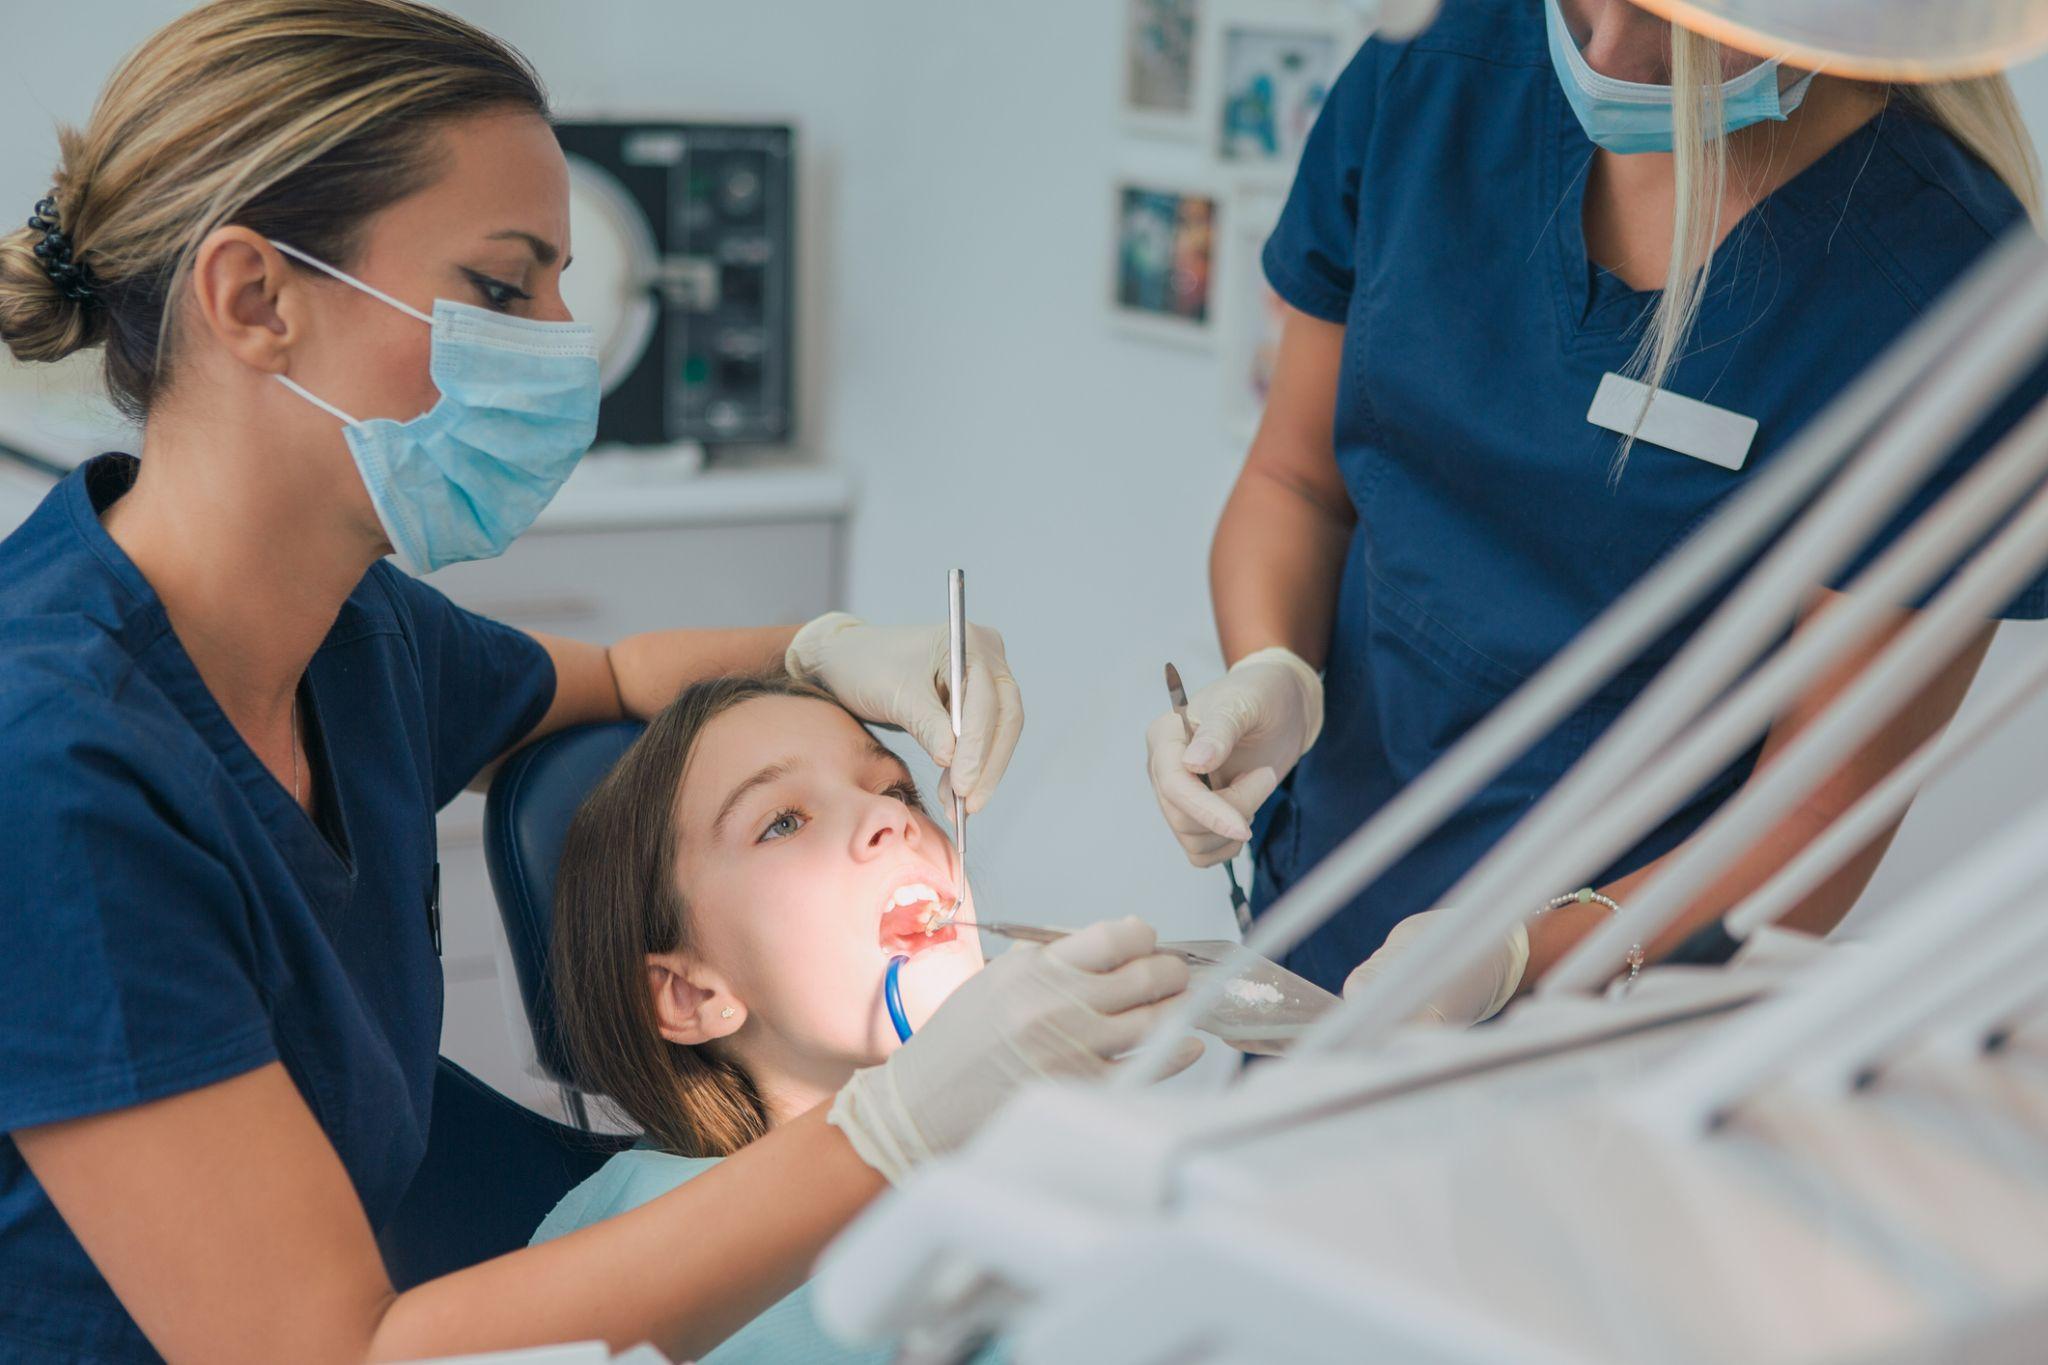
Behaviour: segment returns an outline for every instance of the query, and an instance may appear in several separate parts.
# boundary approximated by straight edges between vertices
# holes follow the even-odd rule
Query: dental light
[[[1641,7],[1719,41],[1764,56],[1782,56],[1790,64],[1859,79],[1914,82],[1988,75],[2048,49],[2048,3],[2038,0],[1752,0],[1635,0]]]
[[[1747,0],[1631,0],[1643,8],[1728,45],[1763,56],[1783,57],[1789,64],[1857,79],[1919,82],[1987,75],[2048,50],[2048,0]],[[1439,0],[1350,0],[1351,6],[1372,19],[1381,34],[1398,40],[1413,36],[1429,26],[1438,12]]]

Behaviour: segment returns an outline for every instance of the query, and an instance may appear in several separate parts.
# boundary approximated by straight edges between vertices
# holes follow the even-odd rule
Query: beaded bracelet
[[[1617,901],[1587,886],[1576,892],[1553,897],[1542,907],[1546,912],[1571,903],[1587,904],[1596,903],[1606,907],[1612,914],[1619,915],[1623,909]],[[1639,975],[1645,960],[1643,949],[1639,942],[1631,945],[1626,957],[1628,972],[1626,981],[1632,985]]]

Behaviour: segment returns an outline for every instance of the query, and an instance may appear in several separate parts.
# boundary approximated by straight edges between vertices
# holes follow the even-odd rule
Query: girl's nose
[[[879,795],[870,799],[856,828],[855,855],[867,859],[897,846],[915,847],[920,837],[919,827],[908,805],[895,797]]]

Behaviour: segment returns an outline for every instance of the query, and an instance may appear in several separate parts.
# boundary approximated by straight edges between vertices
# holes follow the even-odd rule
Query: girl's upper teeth
[[[893,894],[892,901],[895,906],[902,907],[939,899],[936,892],[924,883],[912,883],[899,888]]]

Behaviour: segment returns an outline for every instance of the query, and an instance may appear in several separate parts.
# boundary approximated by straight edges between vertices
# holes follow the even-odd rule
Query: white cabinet
[[[841,565],[851,487],[837,472],[804,466],[728,472],[720,470],[661,480],[636,475],[627,456],[589,460],[536,525],[500,559],[451,566],[434,574],[431,583],[463,606],[517,627],[603,643],[649,629],[799,623],[841,604]],[[554,1087],[537,1075],[482,854],[483,797],[465,793],[440,814],[445,1001],[442,1052],[508,1095],[559,1117]]]

